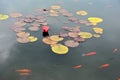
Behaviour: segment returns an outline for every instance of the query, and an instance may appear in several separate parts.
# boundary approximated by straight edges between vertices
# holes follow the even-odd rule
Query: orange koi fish
[[[22,69],[20,70],[16,70],[16,72],[25,73],[30,73],[32,71],[28,69]]]
[[[120,80],[120,76],[119,78],[116,79],[119,80]]]
[[[78,65],[73,67],[74,69],[78,69],[82,67],[82,65]]]
[[[116,53],[118,50],[118,48],[115,48],[113,51],[113,53]]]
[[[102,65],[98,68],[106,68],[110,66],[110,64],[106,64],[108,63]]]
[[[86,54],[82,54],[82,56],[91,56],[96,54],[96,52],[90,52]]]

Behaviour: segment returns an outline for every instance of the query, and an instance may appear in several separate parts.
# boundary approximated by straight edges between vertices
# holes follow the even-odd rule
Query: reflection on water
[[[23,2],[20,0],[9,1],[7,0],[2,0],[0,3],[0,7],[1,13],[5,14],[9,14],[13,12],[20,12],[24,14],[25,15],[29,14],[33,14],[34,10],[38,8],[44,8],[42,9],[48,8],[52,5],[54,4],[58,4],[62,6],[64,8],[73,13],[74,13],[80,9],[88,11],[88,15],[84,17],[80,17],[80,19],[86,19],[89,17],[93,16],[102,17],[104,21],[100,24],[99,23],[98,27],[102,27],[104,30],[104,34],[98,39],[93,38],[83,43],[81,43],[79,47],[75,48],[70,48],[69,54],[65,55],[57,55],[52,52],[49,46],[44,44],[42,41],[43,36],[42,35],[42,31],[34,33],[35,32],[31,33],[33,34],[40,39],[35,43],[21,44],[16,41],[16,36],[14,32],[9,28],[11,24],[15,21],[14,20],[10,18],[9,19],[4,21],[0,21],[0,80],[43,80],[41,79],[48,80],[100,80],[115,80],[119,77],[120,71],[119,73],[120,64],[119,66],[120,59],[119,61],[120,56],[119,51],[120,46],[119,43],[120,43],[119,39],[119,32],[120,26],[119,19],[120,9],[119,11],[120,5],[118,4],[120,4],[119,0],[91,0],[93,1],[87,0],[59,0],[61,1],[53,0],[48,0],[50,1],[42,0],[26,0]],[[63,18],[60,17],[59,20],[55,19],[56,18],[52,19],[48,18],[48,22],[50,27],[51,27],[53,32],[58,33],[61,28],[62,25],[64,25],[60,23],[63,22]],[[23,68],[27,68],[31,70],[32,70],[31,75],[27,76],[21,76],[17,73],[14,71],[17,69],[25,69]],[[94,56],[87,57],[81,55],[89,52],[93,51],[97,52],[98,53]],[[104,63],[109,63],[111,67],[104,69],[99,69],[98,67],[103,64],[106,64]],[[79,69],[73,69],[72,67],[79,64],[83,65],[83,67]],[[118,53],[112,53],[114,49],[114,48],[118,48]],[[87,30],[83,27],[85,26],[80,25],[83,30]],[[69,26],[74,26],[74,24],[70,23]],[[89,26],[87,29],[90,29]],[[79,17],[75,15],[75,17]],[[52,34],[51,31],[50,34]]]

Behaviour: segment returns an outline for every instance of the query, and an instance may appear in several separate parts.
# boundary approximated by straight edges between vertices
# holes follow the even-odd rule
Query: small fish
[[[90,52],[86,54],[82,54],[82,56],[91,56],[96,54],[96,52]]]
[[[119,80],[120,80],[120,76],[119,78],[116,79]]]
[[[114,53],[118,52],[118,48],[116,48],[113,50],[113,54]]]
[[[25,73],[30,73],[32,71],[28,69],[22,69],[20,70],[16,70],[16,72]]]
[[[74,69],[78,69],[82,67],[82,65],[78,65],[73,67]]]
[[[110,66],[110,64],[106,64],[108,63],[102,65],[98,68],[106,68]]]

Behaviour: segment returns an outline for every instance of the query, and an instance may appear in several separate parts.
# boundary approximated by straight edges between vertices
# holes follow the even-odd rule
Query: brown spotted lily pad
[[[64,42],[65,45],[69,47],[75,47],[79,46],[79,43],[74,41],[75,40],[68,40]]]
[[[18,32],[16,35],[19,37],[26,37],[30,36],[30,33],[26,32]]]
[[[50,35],[50,39],[53,41],[57,41],[55,42],[61,41],[65,38],[59,37],[59,35],[52,35],[51,37]]]
[[[74,32],[70,32],[68,33],[69,37],[73,37],[74,39],[74,37],[78,37],[78,33]]]
[[[92,38],[92,34],[88,32],[79,32],[78,35],[82,38],[87,38],[85,39],[89,38]]]
[[[29,38],[23,37],[24,38],[21,37],[16,39],[18,40],[17,41],[20,43],[26,43],[30,42]]]
[[[52,41],[49,37],[46,37],[41,40],[46,44],[50,45],[58,43],[56,41]]]

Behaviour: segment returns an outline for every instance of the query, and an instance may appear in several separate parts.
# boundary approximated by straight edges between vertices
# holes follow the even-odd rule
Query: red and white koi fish
[[[73,66],[74,69],[78,69],[82,67],[82,65],[76,65],[78,66]]]
[[[107,63],[102,65],[98,68],[106,68],[110,66],[111,65]]]
[[[98,54],[95,52],[90,52],[86,54],[82,54],[82,56],[90,56]]]

